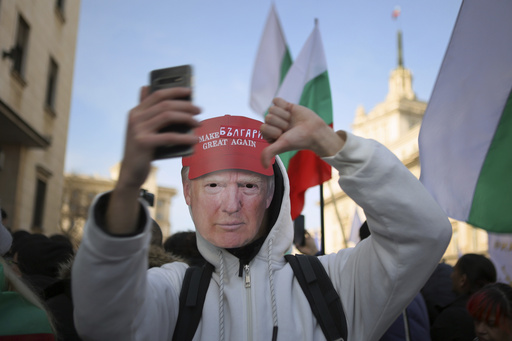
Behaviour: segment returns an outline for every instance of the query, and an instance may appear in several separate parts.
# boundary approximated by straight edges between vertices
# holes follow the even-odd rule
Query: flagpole
[[[336,198],[333,190],[331,182],[328,182],[330,191],[331,193],[331,199],[333,203],[333,207],[341,230],[345,248],[348,248],[348,244],[347,239],[345,233],[340,215],[338,211]]]
[[[321,183],[320,186],[320,208],[321,228],[321,254],[324,255],[325,255],[325,247],[324,228],[324,208],[323,189],[323,183]]]

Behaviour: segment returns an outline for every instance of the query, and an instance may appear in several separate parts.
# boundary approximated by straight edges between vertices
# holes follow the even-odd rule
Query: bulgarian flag
[[[332,127],[333,120],[331,94],[326,60],[317,21],[315,21],[315,27],[301,51],[298,57],[289,70],[280,88],[276,97],[280,97],[290,102],[308,107],[322,117],[325,122]],[[290,184],[291,213],[293,221],[299,216],[304,206],[304,196],[307,189],[323,183],[331,178],[331,166],[323,161],[311,151],[306,150],[287,152],[279,155],[287,169]]]
[[[266,23],[259,47],[254,66],[251,85],[250,107],[257,113],[264,116],[277,92],[279,86],[283,80],[292,63],[290,52],[286,43],[281,25],[274,6],[272,3]]]
[[[491,232],[512,233],[512,20],[512,0],[481,1],[477,0],[465,0],[462,5],[432,95],[425,113],[419,137],[419,146],[421,166],[421,181],[432,194],[449,217],[467,222]]]

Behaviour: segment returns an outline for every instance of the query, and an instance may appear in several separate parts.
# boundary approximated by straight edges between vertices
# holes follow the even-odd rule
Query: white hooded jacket
[[[340,172],[340,186],[365,212],[372,235],[354,248],[319,257],[340,296],[347,320],[349,340],[376,341],[419,291],[441,258],[450,240],[451,226],[446,216],[422,185],[392,153],[379,143],[349,134],[345,145],[335,156],[323,158]],[[76,327],[84,340],[171,340],[178,315],[180,289],[187,266],[178,262],[147,270],[147,253],[150,237],[150,218],[146,208],[144,232],[131,237],[110,236],[98,227],[108,196],[104,195],[96,199],[86,226],[82,243],[74,263],[72,277]],[[309,304],[283,255],[291,248],[293,236],[293,225],[290,217],[289,184],[285,175],[283,195],[279,215],[258,253],[239,276],[239,260],[226,250],[214,246],[198,235],[198,248],[207,261],[215,266],[205,302],[201,320],[193,340],[272,340],[273,329],[277,328],[277,340],[325,340],[322,330],[313,315]],[[283,174],[287,174],[281,162],[277,160]]]

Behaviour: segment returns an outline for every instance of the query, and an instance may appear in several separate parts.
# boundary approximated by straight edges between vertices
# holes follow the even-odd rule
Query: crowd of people
[[[245,117],[228,115],[197,122],[194,117],[201,110],[189,102],[180,100],[190,94],[190,89],[178,88],[160,90],[151,94],[144,86],[139,104],[130,111],[123,158],[119,179],[113,191],[102,194],[95,199],[78,248],[62,235],[48,236],[21,231],[10,232],[0,224],[1,275],[0,280],[0,336],[36,335],[43,340],[171,340],[189,296],[180,298],[189,266],[211,266],[199,324],[189,338],[196,340],[326,340],[326,333],[317,321],[309,303],[284,256],[292,249],[293,225],[290,215],[289,184],[285,168],[277,154],[291,150],[308,149],[340,172],[339,186],[364,209],[367,220],[361,228],[361,242],[354,247],[327,255],[321,255],[308,234],[304,246],[296,245],[301,252],[318,257],[343,305],[348,340],[457,340],[512,341],[512,301],[510,285],[496,282],[496,268],[486,256],[474,254],[463,255],[453,267],[440,262],[451,236],[451,225],[442,210],[419,182],[390,151],[380,144],[342,131],[334,132],[314,111],[276,98],[263,123]],[[197,230],[173,235],[164,241],[159,225],[150,216],[146,202],[140,198],[140,188],[148,175],[155,148],[171,144],[194,144],[195,154],[183,157],[182,190]],[[160,128],[169,124],[187,124],[195,128],[194,134],[161,133]]]
[[[477,340],[506,341],[512,339],[512,287],[505,283],[496,282],[496,268],[486,256],[475,254],[464,254],[453,267],[445,263],[440,263],[420,291],[378,340],[385,341],[412,340],[419,341]],[[1,305],[0,336],[13,335],[37,335],[37,340],[81,340],[74,326],[71,290],[71,270],[76,248],[64,234],[58,234],[48,237],[23,231],[10,232],[7,228],[1,227],[3,240],[11,240],[9,246],[1,248],[0,269]],[[172,262],[184,262],[191,266],[201,266],[207,263],[198,250],[195,231],[178,232],[163,240],[162,231],[154,220],[148,258],[148,268],[159,267]],[[303,254],[320,255],[316,241],[306,232],[305,245],[294,245]],[[361,241],[367,238],[370,234],[366,221],[360,228]]]

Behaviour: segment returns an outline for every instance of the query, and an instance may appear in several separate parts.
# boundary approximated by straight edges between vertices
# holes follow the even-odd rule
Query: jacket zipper
[[[248,317],[247,326],[247,340],[250,341],[252,340],[252,312],[251,291],[251,284],[250,269],[248,264],[246,264],[245,266],[244,264],[245,276],[246,300],[247,306],[247,319]]]

